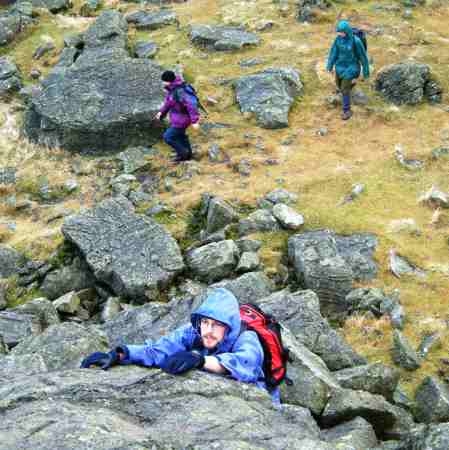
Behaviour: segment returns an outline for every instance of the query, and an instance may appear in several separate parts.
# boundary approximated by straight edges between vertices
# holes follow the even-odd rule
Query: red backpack
[[[264,351],[264,360],[263,369],[265,377],[265,382],[268,388],[272,389],[285,380],[287,384],[291,384],[291,380],[287,378],[287,362],[290,361],[289,352],[282,344],[281,331],[280,325],[275,318],[261,310],[258,306],[249,303],[240,305],[240,316],[242,323],[242,331],[249,330],[256,332]]]

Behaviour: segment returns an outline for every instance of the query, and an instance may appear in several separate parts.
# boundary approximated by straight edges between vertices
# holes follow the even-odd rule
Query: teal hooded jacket
[[[365,79],[369,77],[369,63],[366,51],[363,44],[359,38],[353,35],[352,29],[347,21],[343,20],[337,24],[336,32],[346,32],[346,37],[337,36],[330,51],[327,63],[327,69],[330,73],[335,65],[337,76],[343,79],[351,80],[359,77],[362,65],[363,69],[363,76]]]

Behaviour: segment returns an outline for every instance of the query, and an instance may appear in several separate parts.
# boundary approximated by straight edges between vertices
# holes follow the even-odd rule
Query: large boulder
[[[108,351],[109,346],[106,336],[101,332],[94,328],[87,328],[78,324],[70,322],[50,326],[41,334],[37,336],[31,336],[23,341],[12,350],[11,355],[30,355],[38,354],[43,358],[48,370],[55,370],[73,368],[79,367],[83,358],[94,351]]]
[[[449,388],[432,377],[426,377],[416,391],[416,417],[418,421],[426,423],[437,422],[442,422],[449,421]]]
[[[220,280],[232,274],[238,262],[239,254],[238,248],[234,241],[230,240],[224,240],[224,241],[213,243],[200,247],[189,252],[186,257],[187,264],[191,270],[193,275],[207,282],[211,282]]]
[[[24,256],[14,249],[8,246],[0,244],[0,278],[7,278],[18,274],[20,267],[24,264],[25,260]]]
[[[151,370],[137,367],[119,367],[108,371],[94,370],[71,370],[49,373],[42,377],[25,377],[0,385],[0,396],[2,403],[2,420],[0,426],[0,448],[11,450],[30,448],[37,450],[56,448],[60,450],[86,450],[90,449],[103,450],[119,449],[134,450],[149,448],[164,450],[192,448],[202,450],[213,448],[222,449],[258,449],[262,450],[286,448],[309,449],[301,444],[302,440],[319,441],[319,429],[309,411],[300,407],[288,405],[281,411],[274,409],[269,396],[266,392],[253,386],[198,371],[191,372],[185,376],[170,376],[156,369]]]
[[[63,55],[64,59],[50,73],[42,83],[42,89],[30,98],[24,121],[24,132],[31,141],[54,147],[60,147],[81,152],[112,151],[135,145],[146,145],[160,135],[160,128],[151,128],[151,119],[157,112],[163,100],[164,95],[160,78],[163,68],[146,60],[135,59],[129,56],[127,44],[127,23],[123,16],[115,10],[107,10],[100,15],[92,26],[76,40],[72,44]]]
[[[290,237],[288,241],[288,257],[294,268],[297,279],[304,287],[315,291],[320,299],[322,313],[330,317],[337,317],[346,315],[351,306],[347,302],[346,298],[351,289],[354,280],[368,280],[374,278],[377,273],[377,267],[372,258],[378,239],[369,234],[356,234],[349,236],[338,235],[329,230],[307,232]]]
[[[414,105],[419,103],[426,99],[432,102],[437,102],[441,101],[442,90],[436,82],[432,80],[430,67],[426,64],[406,61],[401,63],[389,65],[380,70],[376,77],[375,84],[375,89],[388,101],[398,105],[407,104]]]
[[[234,87],[237,101],[243,113],[255,113],[257,124],[263,128],[272,129],[288,127],[288,115],[291,107],[295,99],[303,93],[303,86],[300,73],[294,69],[289,67],[285,68],[271,68],[255,74],[242,77],[234,82]]]
[[[259,44],[259,39],[255,33],[248,32],[241,28],[223,26],[203,25],[192,25],[190,33],[190,38],[193,44],[202,47],[212,50],[220,51],[233,50],[239,50],[245,47],[251,46],[255,46]]]
[[[400,374],[398,370],[387,366],[381,363],[375,363],[367,365],[363,365],[352,368],[343,369],[335,372],[333,374],[342,387],[355,390],[363,390],[375,394],[383,395],[386,399],[391,400],[398,384]]]
[[[258,304],[263,310],[275,317],[292,332],[296,339],[321,358],[330,370],[336,370],[366,364],[366,360],[355,352],[321,315],[319,300],[316,294],[310,290],[291,293],[286,289],[260,299],[254,298],[253,302]]]
[[[213,197],[208,201],[207,214],[207,219],[206,232],[210,234],[215,232],[221,229],[230,224],[238,218],[237,213],[232,206],[222,199],[218,197]]]
[[[168,286],[176,276],[184,267],[182,256],[176,240],[160,225],[152,219],[145,216],[135,214],[132,204],[123,197],[114,197],[99,204],[96,208],[78,216],[71,216],[66,219],[62,227],[62,232],[67,239],[78,247],[96,278],[107,285],[116,295],[133,299],[140,299],[147,298],[153,300],[159,297],[160,290]]]

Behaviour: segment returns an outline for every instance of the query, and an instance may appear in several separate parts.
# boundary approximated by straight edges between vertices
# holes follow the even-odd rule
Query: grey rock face
[[[77,291],[93,287],[95,283],[95,279],[87,264],[80,258],[76,257],[70,266],[65,266],[57,270],[47,274],[40,288],[41,291],[48,299],[53,300],[71,291]]]
[[[206,233],[213,233],[223,228],[234,221],[238,218],[237,212],[227,202],[222,199],[218,197],[214,197],[210,199],[208,204],[207,215],[207,220]]]
[[[45,298],[36,298],[29,301],[12,309],[8,310],[11,312],[15,312],[19,314],[27,314],[35,316],[39,321],[43,329],[53,325],[60,323],[60,320],[54,304]]]
[[[449,446],[449,423],[443,423],[439,424],[432,424],[425,426],[418,427],[410,432],[408,436],[403,439],[399,444],[396,450],[446,450]]]
[[[369,392],[373,394],[379,394],[383,396],[388,400],[392,400],[396,388],[399,380],[399,371],[393,368],[388,367],[381,363],[374,363],[367,365],[363,365],[352,368],[344,369],[333,373],[340,385],[345,388],[356,390],[361,390]]]
[[[164,10],[154,13],[149,12],[141,10],[142,11],[137,11],[127,15],[126,18],[127,22],[135,25],[137,29],[154,30],[176,23],[177,23],[176,13],[172,11]]]
[[[282,329],[282,337],[284,346],[289,349],[292,361],[288,366],[288,376],[294,382],[290,386],[285,383],[281,385],[282,398],[286,400],[289,404],[293,404],[305,407],[309,409],[316,415],[320,415],[326,405],[329,398],[333,390],[338,389],[339,385],[332,373],[330,373],[323,361],[309,350],[301,343],[284,327]]]
[[[304,223],[304,217],[288,206],[284,204],[276,204],[273,208],[272,212],[274,217],[278,220],[282,228],[290,230],[298,230]]]
[[[18,92],[22,87],[22,83],[20,74],[16,65],[9,59],[3,56],[0,60],[0,97],[14,92]]]
[[[269,211],[261,209],[262,210],[257,210],[252,213],[246,218],[239,221],[239,235],[242,236],[253,233],[258,232],[266,232],[279,231],[280,227],[276,219]]]
[[[439,382],[432,377],[426,377],[416,391],[416,417],[418,421],[426,423],[437,422],[445,422],[449,421],[449,390],[447,386]]]
[[[356,418],[348,422],[343,423],[327,430],[323,430],[320,437],[327,442],[334,444],[336,446],[345,444],[350,445],[357,449],[368,449],[377,445],[377,437],[371,424],[361,417],[356,417]]]
[[[217,281],[227,277],[234,271],[238,262],[239,252],[238,248],[232,239],[210,244],[193,250],[187,254],[186,261],[193,274],[203,280],[209,282]]]
[[[38,354],[32,355],[23,355],[18,356],[14,355],[0,356],[0,379],[4,381],[25,376],[29,376],[45,372],[47,372],[47,368],[42,356]]]
[[[256,253],[250,252],[244,252],[241,256],[237,267],[236,270],[237,273],[242,273],[254,271],[258,269],[260,265],[260,261],[259,257]]]
[[[170,449],[192,448],[206,450],[214,441],[214,448],[261,449],[286,448],[307,449],[299,443],[304,439],[319,441],[319,429],[308,410],[289,405],[282,411],[275,410],[267,393],[255,387],[227,379],[196,371],[181,377],[173,377],[156,370],[133,367],[120,367],[109,371],[91,370],[78,370],[50,373],[44,377],[26,377],[0,387],[0,394],[4,411],[0,432],[3,449],[16,450],[26,447],[41,450],[52,448],[60,450],[115,449],[138,450],[145,448]],[[46,432],[36,434],[31,431],[46,424]],[[108,433],[98,433],[99,429],[108,430]],[[253,430],[258,430],[256,437]]]
[[[26,3],[27,3],[31,2],[33,7],[36,8],[41,8],[48,9],[50,12],[55,13],[69,8],[71,4],[69,0],[27,0]]]
[[[274,286],[268,277],[262,272],[250,272],[232,280],[224,280],[218,283],[213,284],[212,287],[224,287],[232,292],[240,303],[257,303],[258,300],[270,295],[274,291]]]
[[[0,278],[7,278],[14,275],[18,274],[20,267],[25,263],[25,258],[18,252],[12,248],[8,246],[0,244]]]
[[[348,236],[340,236],[328,230],[307,232],[290,237],[288,241],[288,256],[294,267],[297,279],[307,288],[314,290],[319,296],[322,303],[323,313],[331,316],[344,314],[350,306],[346,302],[346,296],[351,291],[353,279],[371,279],[377,275],[377,266],[371,258],[378,241],[373,235],[363,234]]]
[[[121,14],[113,10],[109,10],[102,13],[95,22],[82,36],[81,41],[62,66],[58,64],[42,82],[42,90],[30,99],[24,122],[24,132],[31,141],[52,147],[58,146],[71,150],[83,152],[110,151],[121,150],[132,145],[146,145],[160,135],[161,130],[150,127],[148,122],[157,112],[163,100],[163,91],[160,79],[163,68],[147,61],[129,57],[127,46],[127,22]]]
[[[404,337],[400,331],[395,330],[393,340],[392,356],[395,363],[401,367],[410,370],[414,370],[418,369],[421,365],[421,361],[418,355],[412,348],[405,337]]]
[[[303,86],[299,72],[292,68],[271,68],[258,73],[240,78],[234,82],[234,87],[237,101],[243,113],[255,113],[257,124],[263,128],[272,129],[288,127],[288,113],[294,101],[303,91]]]
[[[255,33],[248,32],[243,29],[223,26],[201,25],[192,25],[190,33],[190,38],[193,44],[198,46],[205,47],[211,50],[221,51],[232,50],[239,50],[248,46],[255,46],[259,44],[259,39]]]
[[[431,102],[441,101],[441,88],[436,87],[436,82],[431,80],[431,71],[429,65],[412,62],[402,62],[404,63],[390,65],[382,69],[377,75],[375,82],[375,89],[383,95],[386,100],[398,105],[407,104],[414,105],[420,103],[426,98]],[[432,83],[428,89],[428,83]]]
[[[1,334],[6,345],[10,346],[10,347],[15,345],[22,341],[29,336],[36,335],[42,332],[42,326],[39,318],[34,315],[6,310],[7,311],[0,312],[0,326]]]
[[[184,267],[182,256],[177,243],[163,227],[150,218],[135,214],[131,203],[123,197],[117,197],[103,202],[94,209],[88,211],[84,214],[67,218],[62,227],[62,231],[65,237],[79,248],[96,278],[109,286],[116,295],[136,299],[142,298],[157,299],[159,295],[159,289],[165,288]]]
[[[261,298],[252,300],[268,313],[273,315],[291,331],[293,335],[311,351],[323,359],[330,371],[366,364],[366,360],[355,353],[352,349],[335,330],[331,328],[327,320],[322,317],[320,311],[319,300],[316,294],[310,290],[291,293],[286,290]]]
[[[60,324],[51,326],[38,336],[32,336],[22,341],[11,353],[13,355],[28,355],[39,354],[43,359],[49,371],[53,370],[73,368],[78,368],[83,358],[94,351],[108,351],[108,344],[106,336],[98,330],[91,328],[89,329],[74,323],[67,322]]]

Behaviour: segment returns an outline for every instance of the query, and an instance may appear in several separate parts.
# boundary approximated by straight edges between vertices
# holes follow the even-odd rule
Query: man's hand
[[[100,352],[95,352],[91,354],[83,360],[80,367],[83,368],[89,368],[92,366],[99,366],[101,369],[106,370],[113,366],[119,364],[120,358],[118,353],[114,350],[108,353]]]
[[[164,372],[175,375],[184,373],[194,368],[202,368],[205,363],[205,358],[200,354],[196,352],[182,351],[169,356],[166,360],[160,367]]]
[[[161,116],[162,116],[161,112],[158,112],[155,117],[156,120],[161,120]]]
[[[196,131],[198,131],[200,127],[199,123],[194,123],[193,125],[192,123],[192,128]]]

